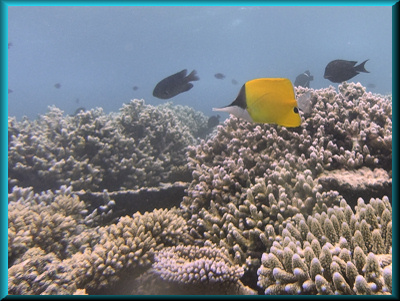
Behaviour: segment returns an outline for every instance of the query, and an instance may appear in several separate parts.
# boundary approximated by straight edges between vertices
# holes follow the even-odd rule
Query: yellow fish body
[[[222,111],[227,112],[237,117],[242,118],[248,121],[258,123],[272,123],[287,127],[298,127],[301,123],[298,107],[294,92],[293,86],[290,80],[286,78],[261,78],[247,81],[242,87],[236,99],[228,106],[221,108],[213,108],[213,111]]]

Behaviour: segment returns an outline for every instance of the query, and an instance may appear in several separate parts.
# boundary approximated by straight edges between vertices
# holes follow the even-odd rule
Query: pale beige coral
[[[199,283],[234,282],[243,276],[244,271],[242,267],[233,263],[228,252],[225,248],[220,248],[213,244],[206,242],[206,245],[202,247],[196,246],[186,246],[180,245],[162,249],[155,254],[154,262],[152,266],[156,274],[160,275],[161,278],[168,281],[173,281],[183,283]]]
[[[148,267],[152,263],[154,252],[166,246],[176,245],[182,243],[191,243],[192,239],[188,233],[188,227],[176,208],[156,210],[142,214],[136,213],[131,217],[126,216],[119,219],[118,223],[102,227],[97,226],[90,228],[84,223],[93,224],[94,215],[89,213],[78,197],[71,195],[71,187],[65,187],[55,194],[50,191],[46,194],[39,195],[33,193],[32,189],[15,189],[10,196],[9,213],[9,294],[70,294],[79,289],[85,289],[90,292],[95,292],[107,288],[119,281],[122,274],[139,266]]]
[[[188,166],[192,172],[193,180],[188,189],[188,196],[183,199],[181,206],[192,228],[192,233],[197,237],[211,240],[215,243],[233,250],[236,262],[253,264],[256,259],[253,255],[261,251],[263,246],[269,248],[275,239],[272,229],[280,234],[286,225],[286,219],[294,216],[299,213],[310,215],[313,210],[321,213],[340,201],[342,197],[335,187],[320,184],[317,177],[324,172],[339,172],[342,168],[351,171],[364,165],[368,168],[383,172],[385,184],[374,186],[376,196],[381,197],[391,190],[391,143],[383,145],[381,151],[373,150],[373,141],[389,141],[391,137],[391,103],[389,99],[366,93],[359,84],[346,84],[340,85],[340,94],[332,88],[317,90],[308,89],[311,95],[312,110],[298,129],[290,129],[270,124],[252,124],[232,117],[226,120],[223,126],[218,126],[218,131],[215,137],[196,146],[189,147]],[[346,194],[346,200],[354,206],[359,195]],[[376,136],[372,141],[365,132],[373,129]],[[333,223],[320,226],[327,228],[338,227]],[[332,233],[330,239],[334,239],[338,234]],[[359,147],[354,145],[356,137]],[[363,169],[364,174],[371,173]]]
[[[56,190],[62,185],[71,185],[74,190],[84,189],[94,191],[128,189],[137,189],[144,186],[159,186],[160,182],[174,182],[178,180],[187,180],[187,172],[185,156],[186,147],[195,143],[195,138],[191,132],[202,127],[207,118],[200,114],[188,125],[183,124],[186,119],[180,120],[177,114],[188,114],[188,109],[174,111],[171,107],[165,106],[156,107],[144,104],[144,100],[133,100],[128,104],[124,104],[119,113],[106,115],[100,108],[80,112],[74,116],[63,116],[63,112],[55,107],[51,107],[49,112],[33,121],[25,119],[18,123],[14,118],[9,118],[9,141],[8,145],[9,187],[18,185],[24,187],[33,186],[36,191],[51,189]]]
[[[386,294],[391,291],[391,278],[389,269],[384,269],[392,262],[391,245],[391,239],[382,239],[377,242],[373,241],[371,232],[381,236],[383,229],[387,228],[389,224],[382,220],[384,209],[391,211],[391,205],[385,196],[383,199],[371,199],[370,203],[366,204],[359,198],[355,214],[343,199],[340,204],[321,213],[316,213],[306,219],[302,214],[298,214],[287,222],[285,230],[278,234],[281,238],[280,242],[275,241],[270,249],[270,253],[264,253],[262,257],[262,264],[258,270],[258,285],[264,288],[266,294]],[[289,230],[292,228],[298,229],[300,231]]]

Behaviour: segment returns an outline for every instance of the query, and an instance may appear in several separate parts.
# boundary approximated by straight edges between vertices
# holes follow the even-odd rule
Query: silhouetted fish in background
[[[218,79],[224,79],[225,77],[225,75],[221,73],[218,73],[214,74],[214,77]]]
[[[209,129],[213,128],[219,124],[220,115],[218,115],[214,116],[216,115],[209,117],[208,122],[208,127]]]
[[[324,77],[332,82],[336,83],[340,83],[348,80],[359,74],[361,72],[369,73],[364,66],[368,59],[356,66],[357,61],[336,60],[332,61],[326,66],[325,70]]]
[[[75,116],[79,113],[81,112],[85,112],[87,110],[83,107],[78,107],[75,111],[73,115],[74,116]]]
[[[133,88],[131,88],[135,91],[139,89],[138,88],[137,86],[133,86]]]
[[[376,88],[376,85],[372,83],[369,83],[369,85],[368,83],[366,87],[370,89],[372,89]]]
[[[200,78],[196,75],[196,71],[194,70],[187,76],[187,68],[177,73],[167,77],[160,81],[155,87],[153,91],[153,96],[162,99],[168,99],[173,97],[179,94],[189,90],[194,86],[189,81],[196,81]]]
[[[314,80],[313,79],[313,76],[311,75],[309,70],[306,70],[305,72],[297,76],[295,80],[294,85],[295,87],[300,86],[308,88],[310,87],[310,81]]]
[[[53,86],[58,89],[61,87],[61,84],[59,83],[57,83]]]
[[[8,48],[9,50],[12,45],[13,47],[13,45],[10,41],[8,44]]]
[[[239,83],[234,79],[233,78],[231,82],[233,83],[231,84],[237,85]]]
[[[14,91],[12,89],[8,89],[8,94],[12,93]]]

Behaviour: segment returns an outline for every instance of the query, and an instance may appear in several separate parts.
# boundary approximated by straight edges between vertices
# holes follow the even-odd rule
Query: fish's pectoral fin
[[[185,92],[190,90],[193,86],[194,85],[190,83],[186,83],[188,84],[184,85],[181,92]]]

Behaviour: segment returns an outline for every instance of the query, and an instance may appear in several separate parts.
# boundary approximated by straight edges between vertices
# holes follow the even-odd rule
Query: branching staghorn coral
[[[155,253],[154,262],[151,269],[136,279],[135,278],[132,294],[183,294],[188,295],[207,294],[223,295],[230,294],[255,294],[255,291],[243,285],[239,278],[243,276],[244,271],[241,266],[234,264],[227,250],[216,245],[206,241],[203,247],[192,245],[181,245],[164,248]]]
[[[9,118],[9,159],[11,172],[9,176],[9,294],[99,294],[117,293],[126,278],[139,286],[133,293],[173,294],[179,287],[180,292],[202,294],[209,286],[195,290],[178,277],[178,282],[164,281],[152,266],[156,265],[154,255],[189,248],[199,257],[203,246],[217,245],[213,249],[228,250],[231,263],[244,269],[243,283],[268,294],[389,294],[392,288],[391,243],[392,238],[391,195],[383,197],[391,187],[391,98],[368,93],[360,84],[343,83],[337,92],[332,88],[317,90],[298,88],[297,93],[310,92],[313,110],[303,116],[302,126],[294,130],[274,125],[251,124],[232,117],[216,130],[215,136],[195,146],[186,147],[194,144],[192,119],[176,117],[178,110],[192,117],[189,108],[151,107],[136,99],[123,107],[120,113],[107,115],[98,109],[65,117],[55,108],[35,122]],[[112,196],[145,189],[181,179],[189,182],[193,178],[179,209],[157,210],[131,216],[118,216]],[[81,196],[95,192],[103,194],[104,203],[92,212],[73,192],[80,189]],[[372,181],[364,188],[356,190],[354,185],[343,189],[346,178],[361,174]],[[252,293],[238,280],[235,284],[210,292],[229,294]],[[367,193],[372,189],[375,197],[367,205],[359,199],[361,191]],[[50,188],[54,191],[62,184],[73,185],[55,192],[33,193]],[[103,225],[107,216],[112,217],[115,224]],[[162,282],[166,285],[152,291],[153,284]],[[335,181],[339,184],[332,188],[329,181]],[[18,184],[35,188],[17,188]],[[40,244],[40,236],[46,244]]]
[[[72,294],[78,289],[84,289],[91,293],[95,293],[102,289],[106,290],[111,286],[119,281],[123,274],[137,267],[149,267],[153,260],[154,252],[164,247],[176,245],[183,243],[189,244],[193,241],[189,234],[186,222],[180,215],[176,208],[156,210],[142,214],[136,213],[131,217],[127,216],[121,217],[117,223],[105,227],[95,226],[96,210],[89,215],[84,205],[71,191],[71,187],[65,187],[55,193],[49,192],[35,195],[31,189],[16,189],[9,196],[10,201],[9,210],[9,233],[8,237],[9,245],[9,294]]]
[[[225,121],[224,126],[219,126],[216,136],[195,146],[188,147],[188,166],[192,172],[193,180],[188,189],[188,196],[184,198],[181,204],[184,214],[189,220],[192,235],[199,240],[205,239],[231,250],[237,263],[245,264],[247,268],[253,268],[259,264],[260,254],[271,247],[275,239],[280,239],[269,234],[282,232],[285,220],[300,213],[307,216],[317,212],[321,213],[334,205],[338,205],[342,198],[340,191],[330,189],[328,185],[322,186],[318,181],[321,174],[326,171],[345,170],[353,171],[365,165],[372,170],[379,168],[386,172],[385,180],[389,187],[385,185],[373,193],[382,198],[391,186],[391,100],[364,92],[361,85],[344,83],[337,94],[333,88],[318,90],[309,89],[313,106],[310,114],[305,116],[301,127],[294,129],[265,124],[252,124],[232,117]],[[377,136],[375,141],[364,139],[367,129],[373,129]],[[346,201],[354,207],[359,196],[346,194]],[[380,143],[381,151],[372,151],[374,142]],[[353,142],[355,136],[361,147],[354,147]],[[301,88],[297,92],[307,91]],[[348,130],[352,123],[352,132]]]
[[[201,127],[206,120],[205,116],[200,115],[190,123],[191,129],[181,121],[177,114],[187,114],[188,110],[173,110],[166,106],[155,107],[150,105],[145,105],[143,100],[132,100],[129,104],[125,104],[117,114],[104,114],[100,108],[80,112],[74,116],[64,116],[62,111],[54,107],[46,114],[33,121],[25,119],[18,123],[14,118],[9,118],[9,154],[8,158],[9,168],[9,191],[16,185],[23,187],[33,186],[36,192],[51,189],[56,190],[62,185],[71,185],[75,191],[82,189],[94,191],[129,189],[137,189],[142,187],[158,186],[160,182],[174,182],[178,180],[187,180],[187,172],[185,156],[186,147],[195,143],[195,138],[191,132]]]
[[[390,294],[392,285],[391,280],[392,244],[391,219],[392,214],[390,202],[386,196],[381,199],[371,199],[368,205],[360,197],[355,213],[343,199],[339,206],[335,206],[321,213],[316,213],[306,219],[302,214],[295,215],[292,219],[285,222],[285,228],[278,235],[280,239],[275,239],[269,252],[263,254],[261,260],[262,264],[258,270],[258,285],[265,289],[265,294],[329,294],[352,295]]]

